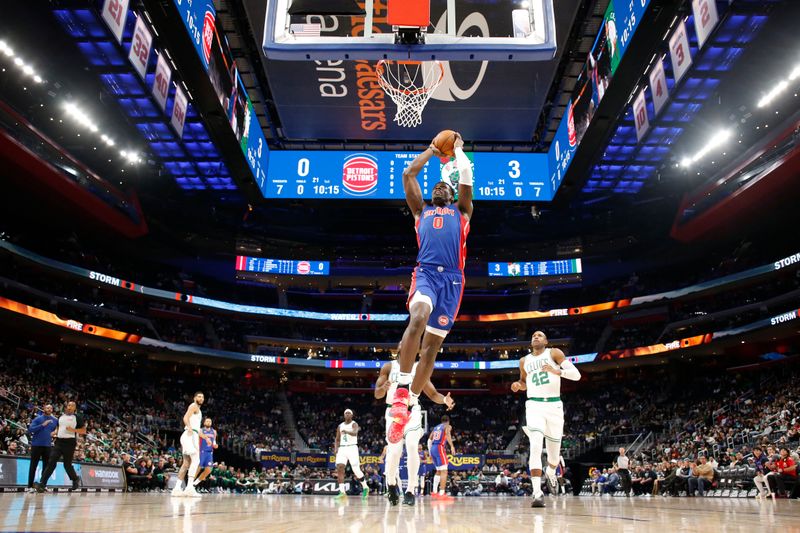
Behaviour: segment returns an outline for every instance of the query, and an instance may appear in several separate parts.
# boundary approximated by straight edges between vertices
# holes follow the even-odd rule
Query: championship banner
[[[291,452],[287,451],[269,451],[267,452],[262,452],[260,458],[261,465],[267,468],[271,468],[283,465],[284,464],[293,462]]]
[[[182,138],[184,126],[188,105],[188,100],[185,93],[180,86],[177,86],[173,105],[173,109],[170,122],[180,138]]]
[[[105,0],[102,9],[102,18],[107,24],[118,43],[121,44],[128,11],[129,0]]]
[[[681,21],[678,25],[676,30],[670,38],[669,41],[670,54],[673,70],[674,79],[676,84],[680,81],[692,63],[691,54],[686,29],[685,22]]]
[[[640,142],[650,128],[645,95],[646,88],[643,88],[634,101],[633,106],[633,112],[635,121],[635,125],[637,137],[637,142]]]
[[[718,13],[715,0],[693,0],[692,5],[695,28],[698,40],[698,47],[702,48],[707,39],[712,32],[719,20]]]
[[[656,60],[655,66],[649,75],[649,82],[654,104],[655,115],[657,116],[667,101],[669,96],[665,73],[663,63],[663,57]]]
[[[488,467],[494,465],[501,469],[513,467],[517,465],[517,460],[515,455],[507,454],[487,454],[485,458],[485,463]]]
[[[152,91],[153,96],[162,110],[166,113],[166,107],[172,73],[172,71],[167,60],[164,51],[158,55]]]
[[[142,79],[145,79],[152,45],[152,35],[144,21],[144,17],[140,15],[137,17],[128,57],[129,60]]]

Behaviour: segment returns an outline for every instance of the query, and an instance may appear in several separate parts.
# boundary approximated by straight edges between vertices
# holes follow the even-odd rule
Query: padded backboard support
[[[393,26],[427,28],[430,24],[430,0],[387,0],[387,23]]]
[[[548,61],[556,54],[556,36],[553,0],[528,0],[524,2],[506,2],[515,6],[502,14],[515,29],[507,31],[508,36],[475,36],[467,34],[460,35],[456,26],[459,10],[468,11],[470,3],[463,3],[459,0],[447,0],[446,28],[430,28],[421,44],[395,44],[395,33],[373,33],[372,28],[379,23],[372,0],[365,0],[365,18],[358,22],[363,34],[351,35],[338,35],[333,31],[328,32],[326,26],[334,18],[307,14],[300,22],[289,15],[290,0],[267,0],[263,49],[267,58],[275,60],[301,61],[314,60],[377,60],[384,59],[426,61],[436,60],[475,61]],[[423,3],[418,0],[398,0],[404,3],[412,4]],[[388,25],[388,17],[395,17],[387,13],[383,23]],[[415,18],[414,22],[422,22],[421,18]]]

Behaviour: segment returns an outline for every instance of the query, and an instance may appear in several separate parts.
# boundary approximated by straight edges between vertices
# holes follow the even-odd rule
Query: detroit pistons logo
[[[441,315],[438,319],[438,324],[441,326],[447,326],[449,322],[449,318],[445,315]]]
[[[577,134],[574,121],[573,105],[570,103],[567,113],[567,119],[568,139],[570,147],[576,146],[577,142]]]
[[[347,194],[354,196],[368,196],[374,194],[377,188],[378,182],[378,166],[377,159],[373,156],[362,153],[359,153],[348,156],[344,161],[343,168],[343,186]]]
[[[213,11],[207,10],[204,16],[202,35],[202,46],[205,63],[207,66],[210,61],[211,48],[213,41],[215,29],[215,15]]]
[[[297,266],[297,270],[298,274],[305,275],[307,275],[310,271],[310,263],[307,261],[300,261]]]

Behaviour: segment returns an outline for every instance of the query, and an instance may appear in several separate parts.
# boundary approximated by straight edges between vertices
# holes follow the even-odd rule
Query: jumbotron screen
[[[246,256],[237,256],[236,261],[236,270],[239,271],[271,274],[292,275],[329,275],[330,271],[330,263],[327,261],[303,260],[277,259],[252,257]]]
[[[490,262],[488,265],[488,275],[491,277],[528,277],[562,275],[570,275],[582,273],[582,265],[580,257],[571,259],[544,261],[522,262]]]

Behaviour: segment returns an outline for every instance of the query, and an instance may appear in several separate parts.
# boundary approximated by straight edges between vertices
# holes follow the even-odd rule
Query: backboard
[[[365,14],[345,15],[315,14],[289,15],[292,0],[267,0],[263,49],[267,58],[275,60],[301,61],[308,60],[378,60],[382,59],[426,61],[437,60],[474,61],[545,61],[553,58],[557,49],[553,0],[430,0],[430,25],[423,28],[406,28],[392,23],[398,22],[397,11],[392,12],[392,2],[416,2],[416,0],[357,0],[358,5],[363,6]],[[458,11],[474,11],[456,27]],[[422,20],[417,11],[410,26]]]

